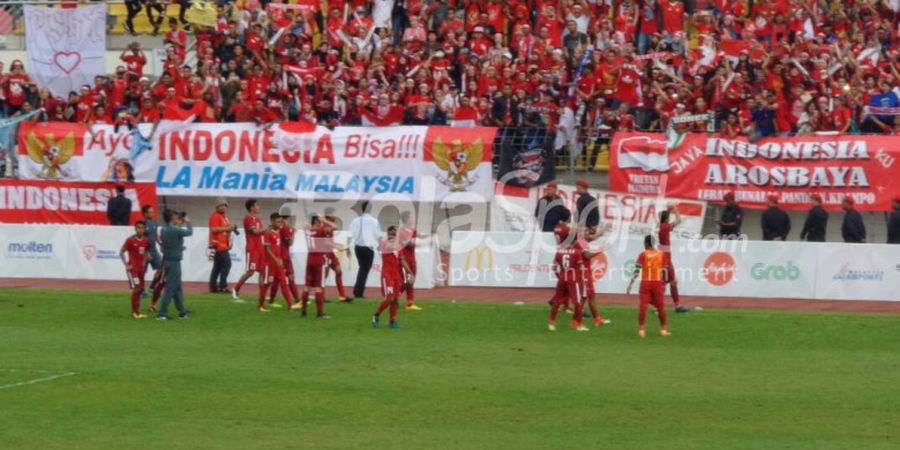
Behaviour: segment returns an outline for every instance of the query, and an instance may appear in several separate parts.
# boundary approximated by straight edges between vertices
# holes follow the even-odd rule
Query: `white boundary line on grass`
[[[35,384],[50,381],[64,377],[76,375],[76,372],[67,372],[65,373],[57,374],[45,377],[30,380],[21,382],[3,385],[0,385],[0,390]]]

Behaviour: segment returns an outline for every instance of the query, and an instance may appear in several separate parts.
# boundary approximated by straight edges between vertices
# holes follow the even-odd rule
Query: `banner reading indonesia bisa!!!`
[[[23,124],[19,132],[20,173],[23,178],[75,181],[155,181],[160,195],[207,196],[249,196],[267,198],[404,199],[414,201],[485,202],[491,199],[493,191],[491,164],[496,128],[411,127],[340,127],[333,129],[300,123],[281,123],[265,129],[249,124],[192,124],[163,120],[154,132],[152,125],[143,124],[132,129],[62,123]]]
[[[687,134],[676,148],[669,148],[665,135],[649,133],[617,133],[613,139],[611,154],[610,187],[615,191],[646,195],[659,195],[720,202],[726,193],[734,191],[737,200],[742,206],[765,209],[768,196],[777,196],[781,207],[788,209],[808,209],[813,193],[821,196],[826,209],[837,210],[845,197],[851,198],[860,210],[889,211],[891,199],[900,194],[900,183],[896,182],[900,152],[900,137],[846,135],[764,139],[751,143],[744,139],[725,139],[717,135]]]

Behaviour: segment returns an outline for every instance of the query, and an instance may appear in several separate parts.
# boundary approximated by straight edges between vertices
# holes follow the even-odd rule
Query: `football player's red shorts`
[[[583,303],[586,298],[586,289],[583,281],[564,281],[557,284],[557,298],[560,300],[567,298],[576,303]]]
[[[246,267],[245,272],[263,272],[265,268],[265,263],[263,255],[253,252],[246,252],[245,255]]]
[[[402,284],[401,280],[396,277],[386,277],[382,276],[381,280],[382,296],[386,298],[399,296],[402,288]]]
[[[336,271],[340,268],[340,262],[337,254],[333,253],[328,253],[324,255],[325,262],[325,266],[329,267],[331,270]]]
[[[264,269],[261,273],[263,278],[267,284],[272,283],[285,277],[285,273],[284,269],[273,262],[268,262],[264,267]]]
[[[128,271],[129,285],[132,290],[138,287],[142,290],[144,289],[144,285],[145,271],[141,270],[129,269]]]
[[[321,288],[323,281],[323,275],[324,265],[310,264],[306,265],[305,280],[305,284],[307,288]]]
[[[645,304],[653,305],[658,309],[663,308],[664,288],[665,284],[662,282],[650,282],[642,281],[639,289],[640,301],[642,305],[647,305]]]
[[[663,278],[665,282],[670,283],[676,281],[676,274],[674,266],[671,257],[671,253],[665,252],[665,264],[663,268]]]

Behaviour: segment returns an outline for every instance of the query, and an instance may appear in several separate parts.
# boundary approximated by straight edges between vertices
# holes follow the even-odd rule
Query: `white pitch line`
[[[74,375],[77,373],[73,372],[65,372],[67,373],[58,374],[41,378],[15,383],[3,385],[0,385],[0,390],[5,389],[35,384],[43,382],[51,381],[56,379]]]

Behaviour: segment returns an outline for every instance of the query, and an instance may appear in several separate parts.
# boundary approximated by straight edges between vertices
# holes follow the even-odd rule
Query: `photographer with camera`
[[[228,206],[227,200],[221,197],[216,199],[215,210],[209,218],[209,250],[213,261],[213,265],[209,281],[209,293],[231,293],[227,285],[227,280],[231,267],[230,251],[232,247],[231,233],[239,234],[237,226],[230,223],[226,213]]]
[[[167,210],[162,214],[166,225],[160,228],[159,232],[161,249],[163,254],[163,265],[165,285],[161,306],[158,313],[157,320],[167,320],[168,305],[173,298],[181,319],[188,319],[188,314],[184,305],[181,275],[181,263],[184,247],[184,238],[193,234],[193,227],[185,212],[176,213],[175,211]]]

